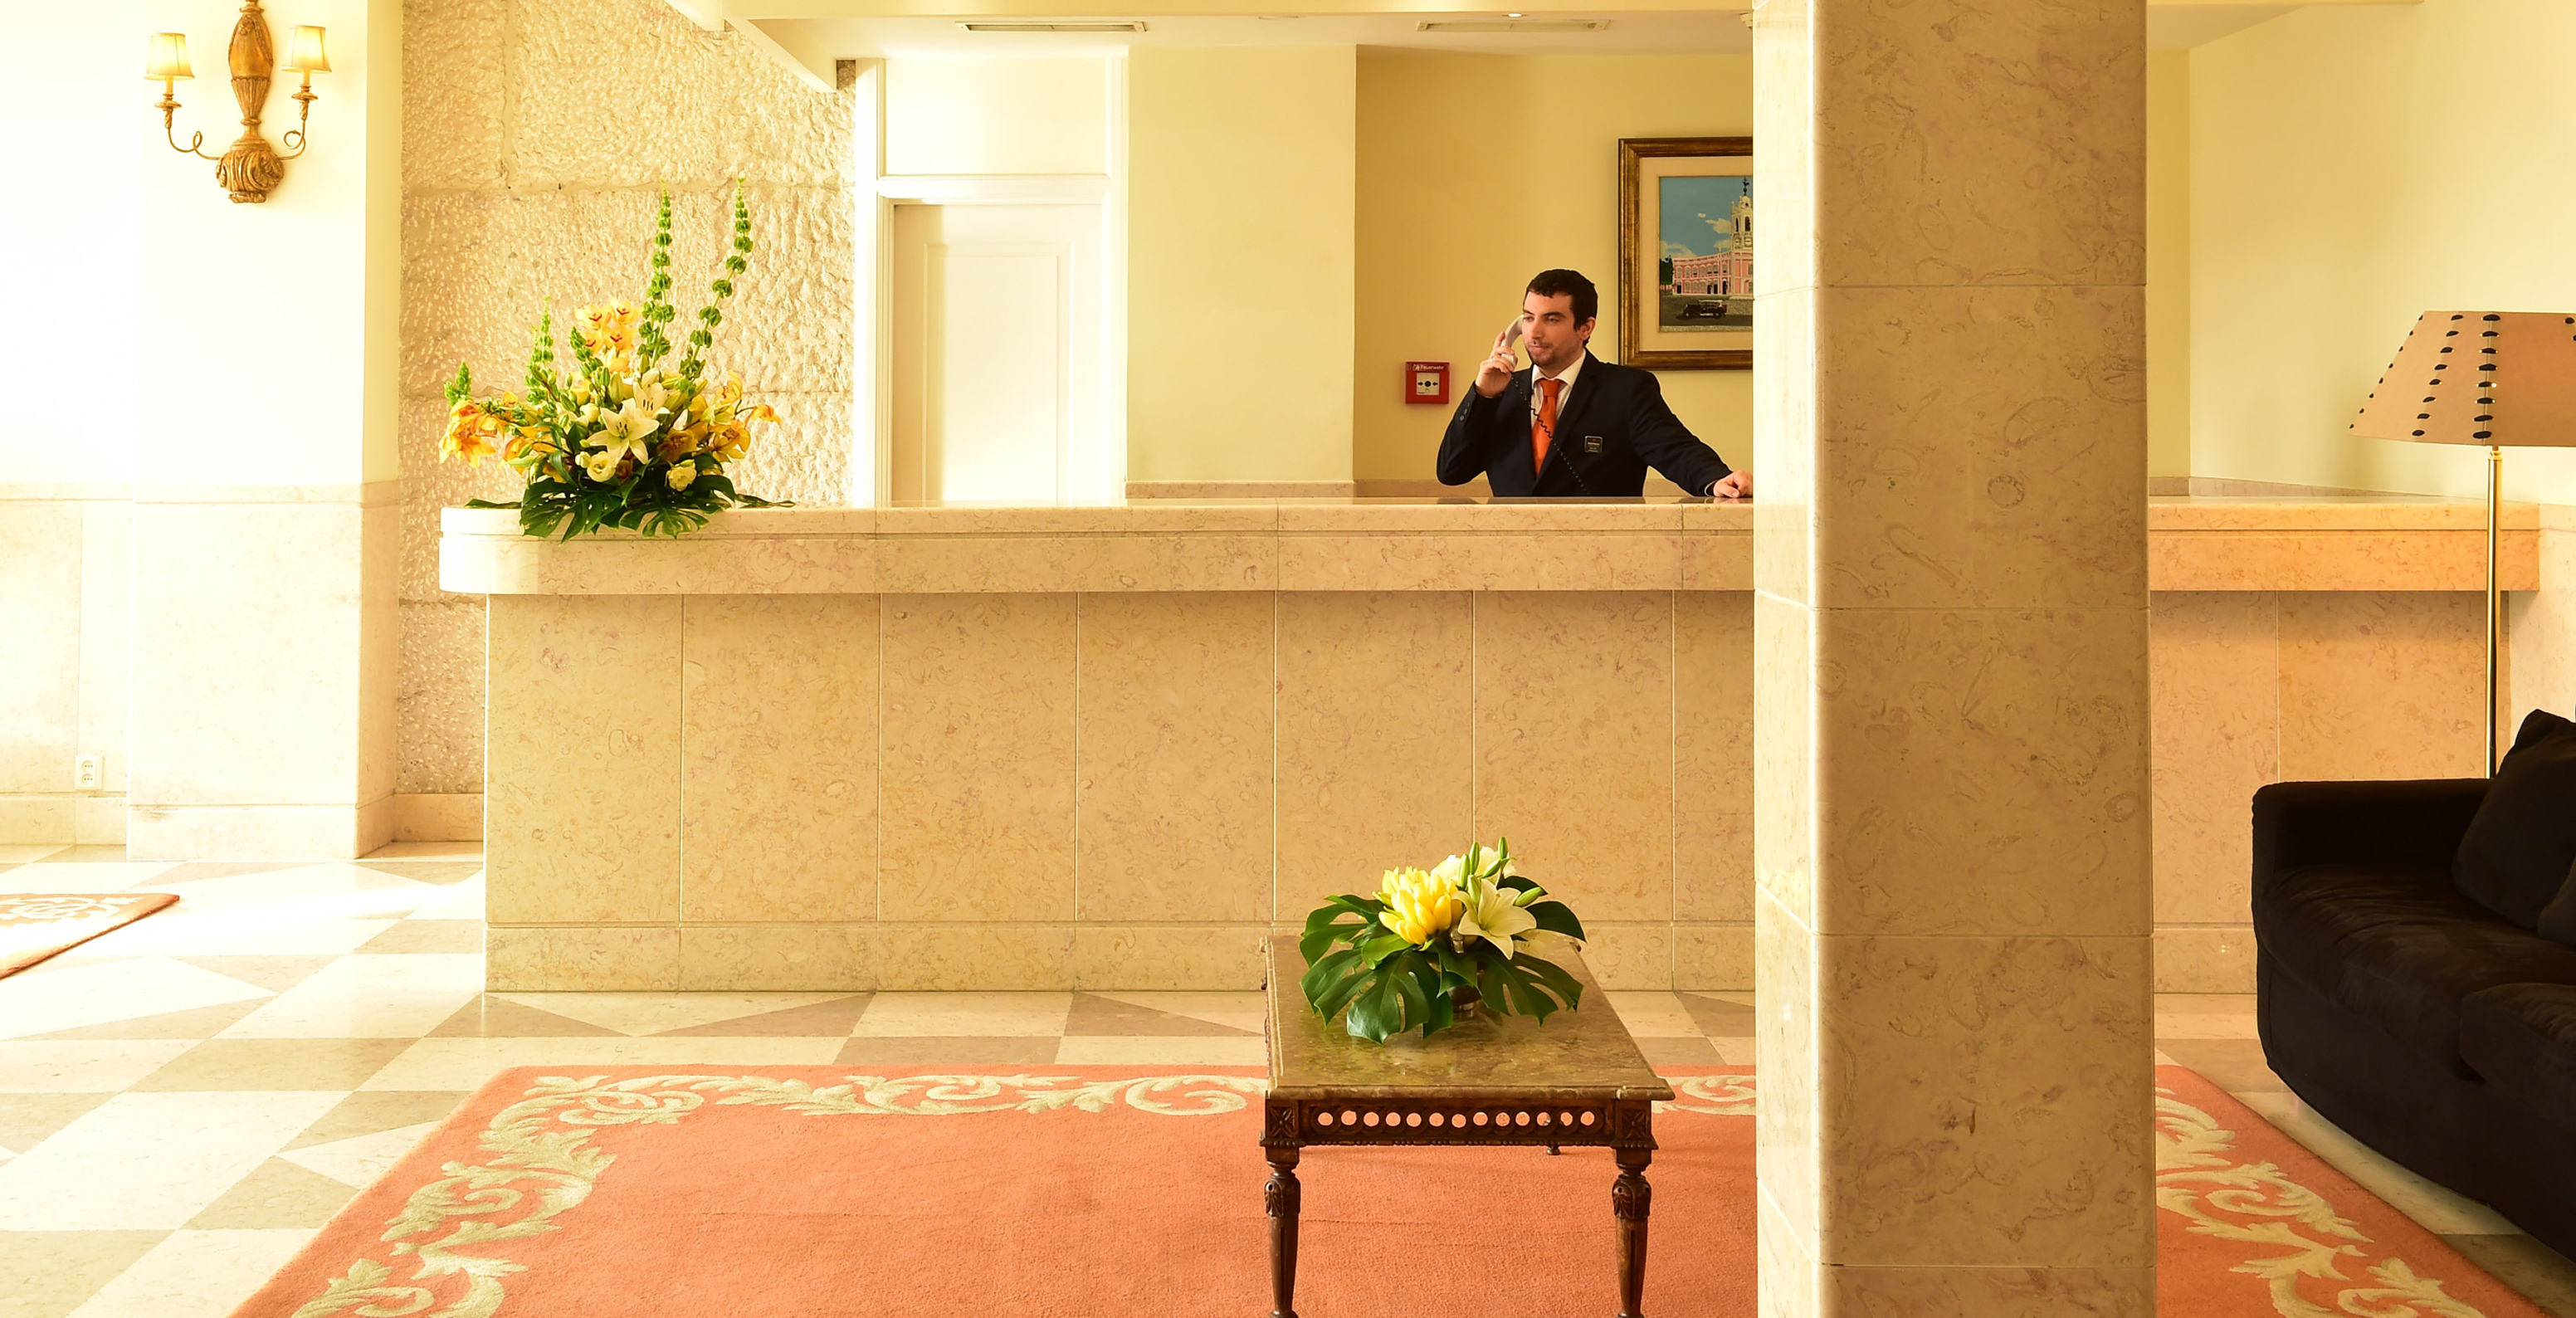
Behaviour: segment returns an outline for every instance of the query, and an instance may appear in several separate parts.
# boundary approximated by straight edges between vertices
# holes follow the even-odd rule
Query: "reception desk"
[[[681,541],[525,539],[508,511],[445,512],[441,584],[488,597],[488,967],[494,989],[1250,989],[1260,982],[1260,940],[1333,892],[1373,889],[1379,872],[1508,835],[1525,868],[1582,911],[1593,938],[1586,961],[1608,987],[1738,989],[1751,985],[1752,508],[1700,503],[1445,503],[1424,500],[740,511]],[[2396,500],[2291,503],[2200,500],[2151,508],[2160,985],[2220,989],[2251,978],[2244,910],[2244,801],[2263,780],[2475,771],[2484,542],[2475,506]],[[2529,508],[2507,540],[2507,588],[2529,589],[2538,569]]]

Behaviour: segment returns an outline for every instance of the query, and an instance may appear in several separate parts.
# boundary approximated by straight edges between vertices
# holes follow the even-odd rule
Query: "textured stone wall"
[[[852,94],[811,91],[734,35],[703,33],[658,0],[409,0],[405,15],[402,662],[398,792],[480,792],[484,775],[483,600],[437,589],[438,510],[472,497],[511,498],[517,475],[493,464],[479,471],[437,463],[444,385],[462,358],[492,387],[514,384],[523,370],[529,329],[548,299],[557,310],[643,291],[657,189],[669,187],[675,202],[674,297],[686,328],[722,248],[731,186],[740,179],[752,206],[756,251],[710,360],[737,373],[786,420],[733,474],[745,492],[808,503],[841,503],[849,471],[853,246]]]

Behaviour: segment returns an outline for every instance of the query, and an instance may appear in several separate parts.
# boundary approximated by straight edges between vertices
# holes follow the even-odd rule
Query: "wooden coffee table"
[[[1268,1090],[1262,1143],[1272,1171],[1264,1190],[1270,1230],[1275,1318],[1292,1318],[1301,1190],[1295,1171],[1303,1147],[1318,1145],[1462,1145],[1599,1146],[1613,1149],[1619,1170],[1611,1195],[1617,1230],[1621,1318],[1640,1318],[1651,1191],[1643,1173],[1651,1160],[1653,1102],[1673,1099],[1674,1092],[1650,1067],[1576,955],[1558,960],[1584,987],[1582,1009],[1551,1014],[1545,1023],[1480,1007],[1475,1016],[1426,1040],[1416,1031],[1377,1046],[1314,1014],[1298,986],[1306,967],[1295,938],[1281,936],[1268,941]]]

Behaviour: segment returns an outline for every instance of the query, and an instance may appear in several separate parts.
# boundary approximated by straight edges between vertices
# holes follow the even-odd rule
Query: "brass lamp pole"
[[[2505,447],[2576,446],[2576,317],[2559,313],[2432,311],[2423,313],[2349,429],[2358,436],[2415,442],[2477,445],[2487,449],[2486,520],[2486,680],[2485,771],[2492,776],[2498,761],[2498,723],[2502,668],[2502,603],[2499,581],[2501,459]]]

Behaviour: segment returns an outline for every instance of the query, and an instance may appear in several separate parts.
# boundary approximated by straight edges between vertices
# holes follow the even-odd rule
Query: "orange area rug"
[[[177,895],[164,893],[120,893],[99,895],[37,894],[0,895],[0,978],[24,970],[66,950],[177,902]]]
[[[1018,1316],[1259,1315],[1269,1311],[1256,1071],[1059,1067],[1021,1076],[789,1067],[684,1071],[625,1067],[571,1078],[526,1068],[502,1073],[341,1214],[235,1318],[474,1314],[552,1318],[957,1313]],[[1607,1151],[1318,1149],[1306,1152],[1298,1310],[1305,1317],[1606,1314],[1616,1308]],[[2212,1318],[2351,1312],[2537,1318],[2541,1312],[2189,1071],[2159,1068],[2160,1311]],[[1658,1117],[1647,1311],[1662,1318],[1747,1318],[1755,1312],[1752,1077],[1742,1074],[1673,1075],[1680,1098]]]

